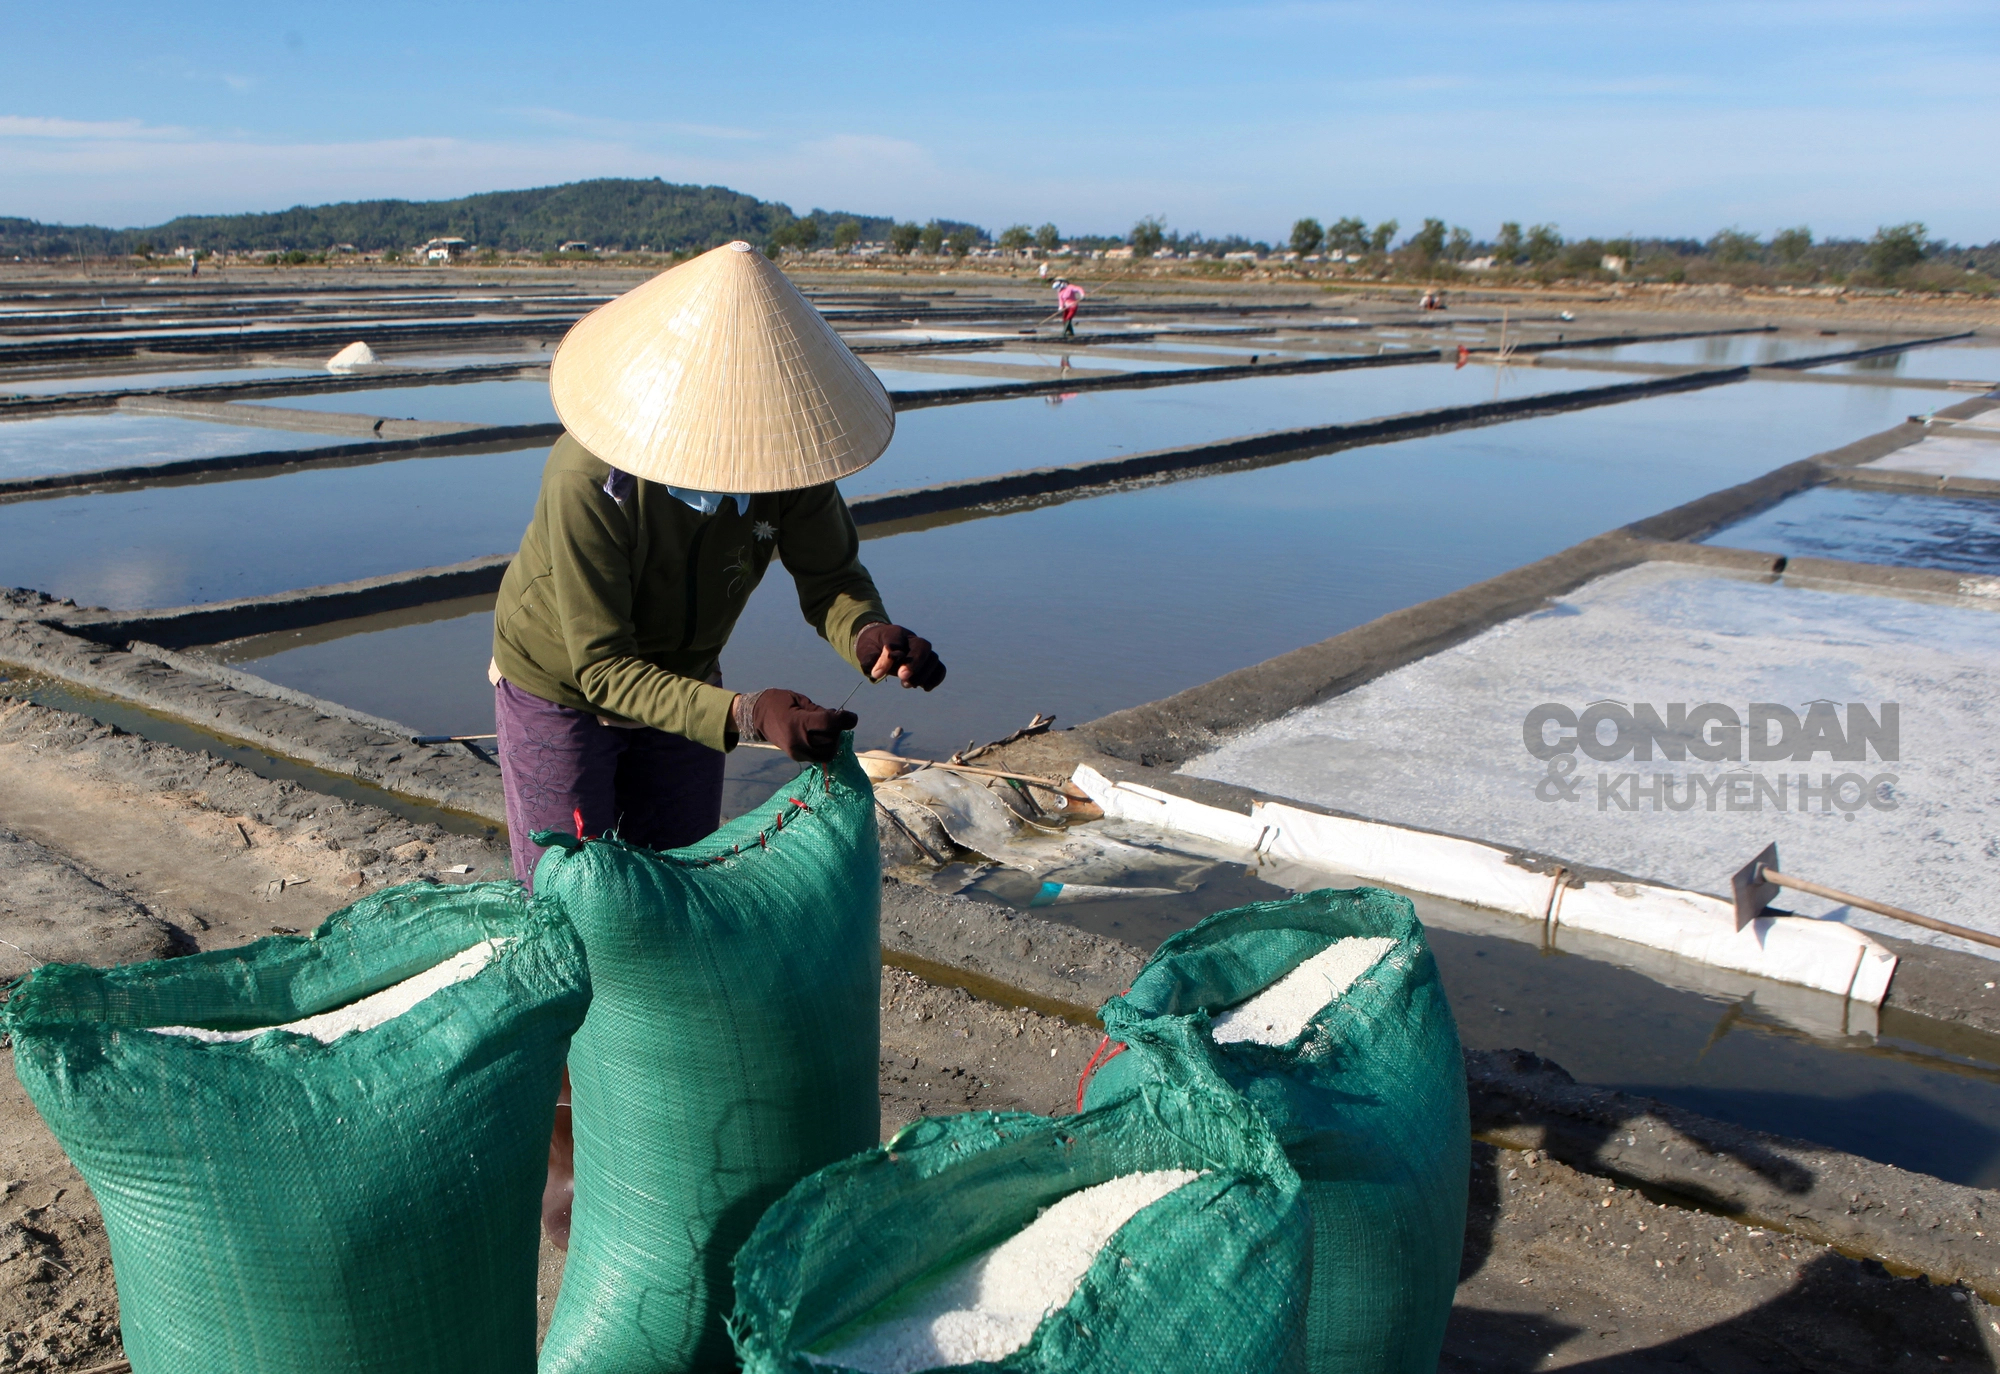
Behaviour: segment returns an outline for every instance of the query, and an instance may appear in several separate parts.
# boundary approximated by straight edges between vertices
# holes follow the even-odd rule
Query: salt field
[[[1798,557],[1808,556],[2000,576],[2000,502],[1990,497],[1958,497],[1821,487],[1800,494],[1709,537],[1707,543]]]
[[[855,691],[860,743],[936,758],[1050,714],[1072,727],[1148,706],[1401,613],[1417,614],[1605,534],[1936,411],[1957,399],[1923,383],[1976,372],[1989,347],[1937,346],[1820,370],[1856,385],[1750,381],[1571,408],[1569,393],[1673,379],[1559,366],[1565,360],[1728,368],[1878,346],[1894,336],[1818,329],[1669,339],[1539,354],[1546,367],[1428,363],[1211,382],[1201,372],[1220,363],[1499,344],[1498,326],[1481,317],[1430,330],[1380,312],[1358,330],[1282,331],[1307,311],[1255,324],[1102,315],[1094,333],[1180,331],[1182,337],[1069,346],[975,323],[856,331],[857,342],[990,337],[1004,348],[870,358],[888,388],[910,392],[1147,371],[1188,375],[1157,389],[1067,391],[905,410],[886,455],[842,485],[863,517],[864,556],[894,616],[932,638],[952,671],[939,692]],[[1764,842],[1829,882],[1884,886],[1892,862],[1914,867],[1893,893],[1950,919],[1979,922],[1992,764],[1979,721],[2000,646],[1990,608],[1655,562],[1601,576],[1535,610],[1317,702],[1255,722],[1180,763],[1180,775],[1510,845],[1711,891]],[[0,581],[126,612],[261,596],[509,554],[532,508],[546,444],[490,453],[402,450],[287,469],[284,453],[343,444],[335,434],[102,411],[0,422],[0,476],[31,476],[268,451],[274,465],[0,501]],[[1871,1020],[1863,1030],[1766,989],[1675,977],[1614,941],[1552,957],[1486,912],[1419,897],[1467,1045],[1546,1053],[1582,1078],[1969,1182],[2000,1182],[2000,1053]],[[1653,699],[1895,700],[1902,710],[1895,781],[1833,809],[1763,813],[1542,804],[1533,793],[1547,766],[1522,750],[1520,714],[1543,700]],[[481,734],[492,728],[491,585],[209,641],[192,652],[285,689],[424,732]],[[1707,549],[1987,576],[1999,541],[1985,496],[1816,484],[1699,533]],[[480,426],[551,423],[544,380],[450,377],[452,367],[547,361],[545,338],[383,352],[385,364],[439,369],[438,379],[246,398],[238,407]],[[751,600],[722,662],[730,686],[787,685],[828,703],[847,699],[857,676],[812,634],[780,569]],[[870,525],[866,497],[1180,447],[1197,455],[1150,486],[1088,485],[1015,506],[929,506],[925,515]],[[1055,919],[1145,948],[1214,910],[1279,894],[1297,875],[1208,857],[1182,892],[1050,907]],[[1261,466],[1202,472],[1199,447],[1255,435],[1531,397],[1551,411],[1302,458],[1279,449]],[[1946,423],[1871,452],[1881,470],[1980,474],[1988,441]],[[726,809],[745,810],[797,770],[777,754],[741,749],[730,757]],[[221,364],[175,372],[134,365],[130,387],[313,376],[311,369]],[[1010,908],[1025,900],[1004,869],[945,871],[939,889]],[[1513,343],[1649,332],[1620,322],[1513,321]],[[119,375],[101,367],[66,380],[42,368],[13,392],[116,391]],[[199,741],[206,726],[106,703],[124,727]],[[224,756],[309,780],[280,756],[217,741]]]
[[[279,450],[321,448],[341,441],[328,435],[211,423],[181,418],[116,412],[63,415],[32,419],[0,420],[0,480]]]
[[[546,380],[495,380],[453,384],[409,385],[327,393],[268,397],[248,404],[433,421],[459,421],[495,426],[555,423],[556,417]]]
[[[1811,388],[1749,383],[1336,453],[1254,472],[1234,473],[867,540],[862,553],[895,615],[931,627],[958,674],[949,693],[866,692],[856,699],[865,741],[884,744],[890,728],[910,730],[915,753],[1003,735],[1037,709],[1076,723],[1162,696],[1543,557],[1573,543],[1838,443],[1850,427],[1894,419],[1897,394],[1864,393],[1859,421]],[[406,650],[402,633],[370,634],[263,665],[275,679],[429,731],[490,729],[492,699],[484,679],[486,630],[471,624],[448,633],[465,646],[453,679],[388,671]],[[801,621],[789,583],[774,574],[752,599],[723,659],[730,682],[786,684],[818,698],[846,696],[851,675]],[[489,460],[427,459],[351,471],[353,484],[409,493],[419,464],[452,463],[452,476],[420,488],[450,502],[462,530],[486,517],[490,552],[506,552],[540,471],[526,451]],[[1053,676],[1040,669],[1035,647],[1048,633],[1041,589],[1062,597],[1065,632],[1099,648],[1091,674]],[[911,422],[945,416],[972,434],[994,411],[1041,402],[989,403],[901,417],[892,453],[925,434]],[[353,567],[329,582],[372,574],[394,557],[368,540],[359,550],[331,538],[323,565]],[[480,461],[494,462],[487,494],[448,499]],[[63,544],[59,538],[32,554],[46,566]],[[20,508],[0,507],[0,533]],[[354,697],[331,690],[330,671]],[[405,567],[455,559],[405,559]]]
[[[212,480],[0,504],[0,585],[33,585],[83,604],[123,609],[229,599],[373,576],[503,552],[519,544],[547,452],[541,447],[505,453],[412,458],[360,466],[318,468],[242,480]],[[324,443],[325,437],[278,433],[274,437]],[[274,432],[244,430],[267,440]]]
[[[1989,903],[2000,817],[2000,733],[1990,709],[2000,682],[2000,612],[1984,604],[1944,604],[1729,576],[1676,564],[1650,564],[1602,578],[1540,610],[1241,736],[1186,766],[1189,773],[1389,821],[1479,837],[1702,892],[1727,891],[1729,874],[1775,840],[1790,870],[1853,893],[1896,893],[1897,904],[2000,936],[2000,913]],[[1597,702],[1618,703],[1615,718],[1717,702],[1745,721],[1765,702],[1783,752],[1763,752],[1724,730],[1712,761],[1614,748],[1559,728]],[[1786,893],[1786,907],[1925,942],[1947,939],[1818,897]],[[1824,710],[1841,739],[1809,750],[1797,721]],[[1870,720],[1888,730],[1857,753]]]

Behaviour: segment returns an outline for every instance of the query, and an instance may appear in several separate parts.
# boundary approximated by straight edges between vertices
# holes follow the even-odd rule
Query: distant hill
[[[658,179],[602,179],[534,189],[493,192],[440,201],[374,200],[239,215],[183,216],[154,227],[122,229],[44,224],[26,219],[0,217],[0,253],[10,257],[97,256],[133,253],[148,245],[160,253],[181,246],[220,251],[283,250],[319,251],[340,243],[366,251],[411,247],[434,237],[461,236],[482,249],[549,251],[572,239],[618,250],[702,249],[737,238],[763,243],[795,218],[818,218],[827,234],[842,220],[857,220],[864,240],[886,240],[893,222],[890,217],[817,209],[802,217],[786,206],[723,188],[670,184]],[[956,221],[941,221],[947,233],[973,227]]]

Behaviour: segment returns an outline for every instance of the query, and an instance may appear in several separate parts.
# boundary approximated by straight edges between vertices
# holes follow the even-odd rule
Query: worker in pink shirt
[[[1074,323],[1079,303],[1086,294],[1083,289],[1059,277],[1052,284],[1055,291],[1063,326],[1063,338],[1075,337]]]

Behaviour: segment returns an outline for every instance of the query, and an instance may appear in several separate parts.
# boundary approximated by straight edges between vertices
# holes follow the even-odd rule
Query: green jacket
[[[493,657],[501,676],[527,692],[559,704],[624,718],[724,750],[735,744],[730,691],[710,684],[728,636],[775,553],[793,576],[805,618],[850,664],[856,664],[854,641],[862,625],[888,620],[873,582],[858,558],[859,534],[834,484],[752,497],[746,514],[732,501],[705,517],[655,483],[639,479],[622,506],[603,490],[612,469],[567,434],[551,450],[531,524],[503,579],[496,607]]]

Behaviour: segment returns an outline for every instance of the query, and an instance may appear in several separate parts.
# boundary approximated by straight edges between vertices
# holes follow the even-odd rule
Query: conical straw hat
[[[588,314],[567,333],[551,364],[551,394],[557,414],[570,434],[604,462],[647,480],[708,491],[750,493],[798,489],[848,476],[877,459],[894,433],[894,408],[880,382],[774,264],[747,244],[735,241],[673,268]]]

